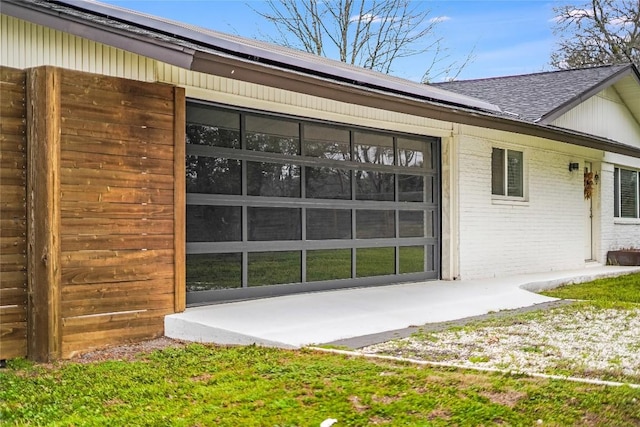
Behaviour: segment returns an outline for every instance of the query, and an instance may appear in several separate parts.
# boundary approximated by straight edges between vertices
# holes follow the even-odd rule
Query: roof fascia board
[[[445,102],[501,113],[500,107],[486,101],[476,98],[457,94],[438,88],[425,86],[419,94],[415,85],[409,85],[399,80],[387,79],[365,70],[345,67],[334,67],[329,64],[323,64],[304,57],[304,55],[293,57],[275,50],[247,44],[224,37],[215,37],[215,44],[211,42],[214,36],[206,34],[160,19],[135,13],[98,3],[87,4],[86,0],[58,0],[57,2],[77,9],[84,10],[154,30],[169,35],[210,47],[231,55],[256,58],[281,67],[351,82],[384,90],[388,89],[397,93],[425,98],[430,97],[436,101]]]
[[[633,72],[634,66],[630,63],[629,66],[622,69],[605,79],[586,91],[581,93],[558,107],[542,116],[537,122],[541,124],[550,124],[555,120],[567,112],[585,101]]]
[[[640,148],[617,143],[610,140],[560,128],[497,116],[469,109],[457,108],[449,105],[423,101],[409,97],[390,94],[386,92],[309,76],[305,74],[240,60],[236,58],[208,54],[196,53],[193,64],[193,70],[200,72],[243,81],[358,105],[438,120],[532,136],[599,150],[612,152],[640,158]]]
[[[136,38],[130,33],[121,33],[106,30],[96,23],[91,23],[49,10],[45,11],[15,0],[3,0],[2,13],[102,43],[108,44],[184,68],[252,83],[265,85],[349,103],[439,120],[533,136],[640,158],[640,149],[601,138],[538,124],[498,116],[457,105],[452,105],[419,99],[413,94],[397,94],[378,88],[371,88],[355,83],[351,84],[272,65],[250,61],[228,55],[194,51],[187,48],[149,39],[143,36]],[[57,2],[67,4],[78,3],[81,10],[87,10],[85,2],[74,0]]]
[[[1,13],[19,19],[91,40],[165,62],[184,68],[189,69],[193,58],[193,50],[159,41],[152,41],[148,38],[128,33],[122,34],[112,29],[108,30],[98,24],[70,16],[35,8],[25,3],[14,4],[11,0],[2,0]]]

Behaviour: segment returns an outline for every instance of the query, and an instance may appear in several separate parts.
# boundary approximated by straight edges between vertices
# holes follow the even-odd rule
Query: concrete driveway
[[[292,348],[325,343],[431,323],[456,320],[497,311],[527,307],[556,300],[531,292],[571,282],[578,283],[602,277],[619,275],[640,271],[639,267],[594,266],[579,270],[543,273],[484,280],[432,281],[308,293],[188,308],[186,312],[165,316],[165,336],[188,341],[246,345],[253,344]]]

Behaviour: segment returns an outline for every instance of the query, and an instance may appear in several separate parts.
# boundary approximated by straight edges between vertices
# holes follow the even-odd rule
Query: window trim
[[[640,170],[616,166],[614,169],[614,217],[617,222],[636,222],[640,220]],[[621,192],[622,188],[622,170],[629,172],[631,172],[636,175],[635,196],[635,216],[631,217],[626,216],[622,216],[622,196]]]
[[[526,205],[529,200],[528,191],[528,152],[521,147],[515,147],[499,144],[491,144],[491,153],[495,149],[499,149],[504,151],[504,166],[503,170],[504,194],[493,194],[493,162],[492,157],[490,166],[491,174],[491,193],[492,201],[496,204],[508,204],[512,203],[520,205]],[[509,151],[522,153],[522,196],[512,196],[508,195],[508,155]]]

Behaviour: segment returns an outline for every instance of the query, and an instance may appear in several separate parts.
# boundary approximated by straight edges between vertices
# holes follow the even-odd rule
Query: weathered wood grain
[[[28,354],[31,359],[38,361],[49,361],[60,357],[62,337],[61,329],[60,300],[60,213],[59,209],[60,199],[60,84],[61,70],[50,67],[39,67],[30,69],[27,76],[27,99],[30,106],[27,110],[29,155],[28,162],[28,193],[29,206],[28,242],[30,250],[28,254],[28,291],[30,296],[28,330]]]
[[[136,173],[101,169],[92,169],[84,168],[61,168],[61,181],[62,185],[85,185],[108,186],[114,186],[141,189],[141,190],[152,189],[166,189],[173,190],[173,177],[169,175],[148,174],[141,171]]]
[[[149,250],[156,249],[173,249],[173,234],[169,235],[137,235],[115,236],[110,235],[102,236],[95,235],[81,236],[76,236],[70,235],[61,237],[61,245],[63,252],[71,251],[100,250],[106,248],[113,250],[145,249]]]
[[[62,168],[82,168],[98,170],[116,171],[141,174],[140,173],[173,176],[173,161],[160,159],[151,158],[144,156],[117,156],[109,154],[62,151],[61,164]]]
[[[154,189],[124,188],[108,186],[86,185],[62,185],[61,192],[62,202],[92,203],[96,202],[103,203],[121,203],[144,204],[173,205],[174,195],[172,190],[164,189]]]
[[[27,146],[26,141],[26,75],[24,71],[0,67],[0,153],[0,360],[27,356],[27,340],[26,336],[27,324],[27,276],[26,239],[27,228],[26,189]]]
[[[174,157],[173,149],[163,145],[150,143],[136,139],[114,138],[90,136],[65,134],[63,132],[63,142],[62,140],[63,153],[68,156],[72,156],[71,152],[87,153],[89,155],[95,154],[102,155],[108,155],[138,158],[146,157],[150,159],[155,159],[166,160],[172,162]]]
[[[173,219],[174,211],[173,205],[121,203],[112,202],[107,204],[98,202],[84,202],[80,204],[73,200],[67,201],[62,200],[61,209],[62,218],[92,218],[99,219],[103,218],[122,219],[138,219],[142,218],[161,219]]]
[[[185,310],[186,306],[186,177],[185,164],[186,148],[185,144],[186,136],[186,100],[184,88],[175,88],[174,95],[174,149],[175,153],[174,162],[174,221],[175,281],[175,295],[174,308],[176,312],[181,312]]]

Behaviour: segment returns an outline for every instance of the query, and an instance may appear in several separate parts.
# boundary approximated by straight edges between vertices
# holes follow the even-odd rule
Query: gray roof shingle
[[[529,121],[536,122],[545,116],[568,104],[630,66],[628,63],[621,65],[613,65],[512,76],[436,83],[435,86],[461,94],[478,98],[497,105],[506,113],[516,114],[522,119]]]

